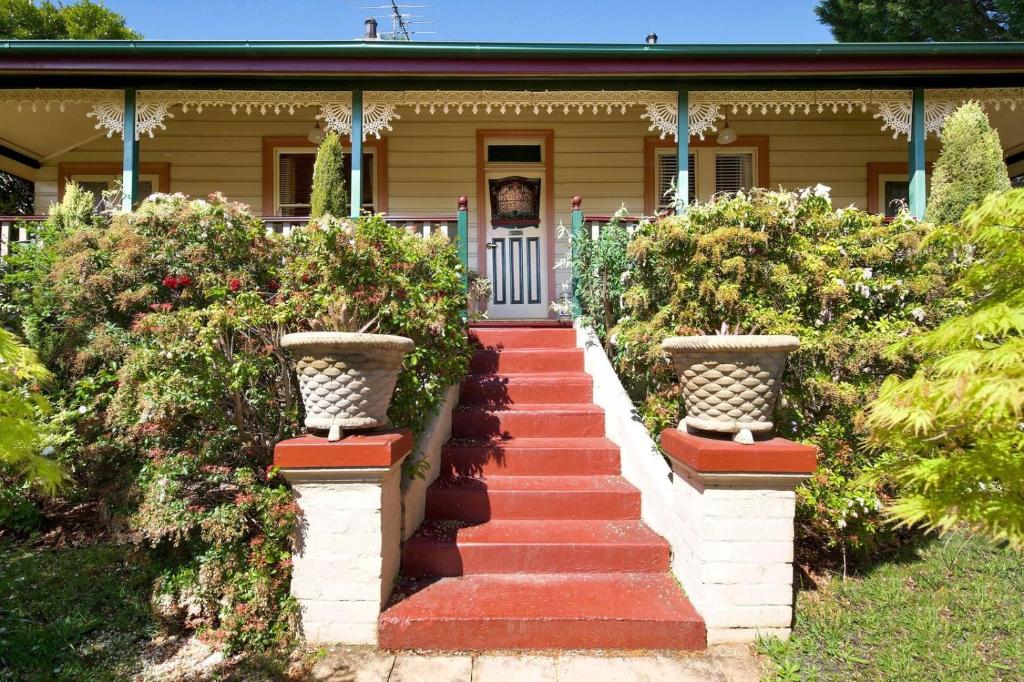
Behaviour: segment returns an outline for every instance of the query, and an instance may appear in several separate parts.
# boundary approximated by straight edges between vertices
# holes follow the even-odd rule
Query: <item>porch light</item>
[[[730,125],[727,118],[725,120],[725,125],[718,134],[717,139],[717,144],[726,145],[733,143],[737,139],[737,135]]]
[[[317,121],[308,133],[307,138],[311,143],[318,145],[325,139],[325,132],[321,122]]]

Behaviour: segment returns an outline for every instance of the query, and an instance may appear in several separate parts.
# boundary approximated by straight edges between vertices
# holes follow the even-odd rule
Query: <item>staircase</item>
[[[704,649],[705,626],[669,572],[669,545],[640,521],[640,493],[620,475],[620,452],[604,435],[604,412],[592,403],[592,385],[572,328],[532,326],[473,327],[470,334],[478,345],[453,418],[452,438],[442,452],[442,475],[428,488],[425,521],[403,548],[401,579],[378,624],[381,648],[453,650],[608,648],[617,649]]]

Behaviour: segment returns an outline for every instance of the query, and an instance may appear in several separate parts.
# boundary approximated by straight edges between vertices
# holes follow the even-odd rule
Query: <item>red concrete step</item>
[[[516,404],[531,404],[592,403],[593,395],[593,382],[590,376],[582,373],[550,373],[537,375],[523,374],[513,374],[504,376],[490,375],[470,375],[462,382],[460,394],[460,405],[486,406],[494,409]]]
[[[550,349],[507,350],[481,349],[476,350],[471,358],[470,369],[471,374],[544,374],[554,372],[584,372],[584,358],[581,350],[568,348],[564,349]]]
[[[605,438],[518,438],[507,440],[449,442],[443,447],[441,459],[441,475],[459,476],[510,475],[556,476],[561,475],[612,475],[620,472],[620,460],[619,447]]]
[[[515,649],[659,649],[698,650],[706,648],[705,625],[676,582],[666,573],[622,574],[484,575],[412,581],[399,586],[393,603],[379,618],[379,646],[386,649],[474,650]]]
[[[438,520],[446,519],[473,522],[483,522],[493,519],[638,519],[640,512],[640,492],[620,476],[493,476],[486,479],[461,477],[437,479],[427,490],[425,509],[427,518]]]
[[[493,520],[483,524],[468,526],[453,521],[426,521],[403,547],[402,572],[406,575],[454,576],[485,573],[540,573],[665,572],[669,570],[669,545],[639,521],[549,520]]]
[[[453,411],[451,437],[455,439],[467,439],[484,440],[496,438],[504,439],[534,437],[604,437],[604,411],[592,404],[523,404],[511,406],[507,409],[491,410],[460,406]]]
[[[576,344],[576,331],[571,328],[509,327],[478,327],[469,329],[469,338],[485,348],[522,349],[574,348]]]

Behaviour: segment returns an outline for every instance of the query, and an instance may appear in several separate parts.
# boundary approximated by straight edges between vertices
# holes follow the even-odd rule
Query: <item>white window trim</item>
[[[308,154],[314,157],[317,151],[316,147],[292,147],[273,147],[273,207],[275,216],[280,216],[282,207],[280,200],[280,154]],[[373,202],[375,209],[379,204],[379,189],[378,176],[379,161],[376,148],[364,147],[363,153],[372,155],[374,159],[373,168],[374,173],[373,182]],[[352,149],[348,146],[344,146],[342,151],[348,155]],[[297,207],[304,206],[303,204],[290,204],[289,207]]]

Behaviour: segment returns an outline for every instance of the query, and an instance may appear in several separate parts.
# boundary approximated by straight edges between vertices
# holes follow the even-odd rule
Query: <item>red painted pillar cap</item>
[[[393,429],[352,434],[334,442],[328,441],[326,437],[307,435],[283,441],[277,444],[274,451],[274,465],[284,469],[319,468],[389,468],[409,454],[413,446],[413,435],[410,429]]]
[[[661,433],[661,445],[671,458],[700,473],[777,473],[810,474],[816,467],[817,448],[777,437],[748,444],[735,443],[728,435],[721,438],[698,436],[670,428]]]

